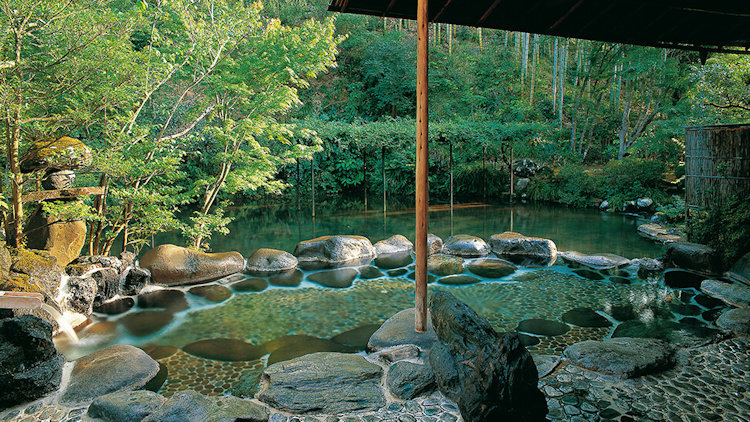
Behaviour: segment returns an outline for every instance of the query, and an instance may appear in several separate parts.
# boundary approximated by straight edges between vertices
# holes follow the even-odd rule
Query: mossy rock
[[[12,274],[28,276],[29,283],[38,287],[38,291],[51,298],[53,297],[62,279],[63,269],[57,265],[57,259],[46,251],[19,248],[10,250],[12,263],[10,269]]]
[[[3,275],[0,279],[0,290],[3,291],[30,292],[41,292],[41,288],[32,282],[30,277],[26,274],[12,273],[9,275]]]
[[[35,141],[31,147],[27,158],[22,164],[21,168],[23,172],[29,172],[40,169],[74,170],[86,167],[91,165],[92,157],[91,150],[79,140],[65,136],[53,141],[49,140],[41,140]]]

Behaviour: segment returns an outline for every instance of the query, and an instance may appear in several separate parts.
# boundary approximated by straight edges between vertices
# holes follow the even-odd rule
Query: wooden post
[[[454,198],[454,186],[453,163],[453,153],[452,142],[449,142],[449,164],[450,186],[450,231],[451,237],[454,233]]]
[[[417,45],[418,54],[417,61],[417,104],[416,165],[416,224],[415,243],[416,263],[415,286],[415,332],[426,332],[427,314],[427,243],[428,221],[428,48],[429,37],[428,24],[428,0],[418,0],[417,5]]]
[[[312,210],[312,214],[313,220],[315,217],[315,185],[314,158],[314,154],[311,159],[311,194]]]
[[[513,149],[511,146],[510,153],[510,200],[512,203],[514,196],[514,174],[513,153]]]

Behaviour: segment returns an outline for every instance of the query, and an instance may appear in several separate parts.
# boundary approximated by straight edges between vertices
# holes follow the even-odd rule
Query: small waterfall
[[[44,303],[41,304],[41,309],[45,311],[53,317],[58,324],[61,331],[65,333],[70,339],[73,342],[78,342],[78,337],[70,323],[54,308]]]

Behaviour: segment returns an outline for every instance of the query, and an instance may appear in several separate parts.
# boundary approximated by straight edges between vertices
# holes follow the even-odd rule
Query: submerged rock
[[[304,277],[303,272],[298,269],[289,271],[272,276],[269,279],[269,283],[272,285],[282,287],[295,287],[300,285]]]
[[[392,269],[397,268],[404,267],[412,263],[413,259],[410,252],[401,252],[399,253],[394,253],[390,254],[380,255],[373,261],[373,264],[382,269]]]
[[[592,309],[588,308],[578,307],[565,312],[562,316],[562,321],[571,324],[582,327],[608,327],[612,325],[611,322],[604,317],[597,313]]]
[[[494,279],[499,279],[513,273],[517,270],[516,266],[506,261],[499,259],[485,258],[483,259],[478,259],[467,264],[467,269],[474,274],[487,278]]]
[[[52,340],[53,328],[48,322],[29,314],[13,318],[0,319],[0,410],[9,407],[22,403],[38,399],[59,388],[61,382],[65,357],[57,352]]]
[[[573,273],[582,277],[585,278],[596,281],[605,279],[604,278],[604,276],[597,272],[591,270],[585,269],[578,269],[573,271]]]
[[[317,263],[328,265],[337,266],[371,258],[376,255],[375,249],[367,238],[361,236],[341,235],[334,236],[324,236],[309,240],[299,242],[295,248],[294,254],[301,263]]]
[[[413,249],[413,244],[405,236],[397,234],[375,243],[374,248],[377,256],[398,253],[410,253]]]
[[[191,343],[183,347],[183,352],[206,359],[231,362],[238,361],[250,361],[258,359],[267,352],[262,347],[253,345],[242,340],[225,338],[203,340]]]
[[[95,398],[88,409],[87,413],[89,417],[103,419],[110,422],[124,422],[139,421],[158,410],[166,401],[166,398],[153,392],[144,390],[138,390],[134,391],[116,392]]]
[[[709,279],[701,282],[700,286],[700,290],[709,295],[735,307],[744,308],[750,308],[750,286],[734,283],[727,283],[717,280]]]
[[[429,365],[421,364],[405,361],[400,361],[391,365],[388,370],[386,378],[386,384],[393,395],[398,398],[404,400],[410,400],[421,395],[427,394],[433,391],[436,386],[435,374]]]
[[[635,259],[631,260],[630,264],[638,267],[637,274],[639,278],[646,280],[651,278],[658,277],[663,271],[663,264],[660,260],[649,258],[644,257],[644,258]]]
[[[379,366],[371,363],[359,355],[336,353],[314,353],[288,361],[274,364],[265,369],[261,377],[262,387],[257,396],[259,400],[279,410],[300,414],[311,413],[338,414],[359,411],[380,409],[386,404],[380,385],[382,370]]]
[[[326,287],[333,288],[346,288],[351,286],[358,273],[356,269],[352,268],[337,268],[339,269],[327,270],[318,272],[308,275],[307,279],[312,282],[314,282]]]
[[[469,275],[461,274],[457,274],[455,275],[451,275],[439,278],[438,280],[441,284],[452,285],[464,285],[475,284],[481,282],[481,280],[475,277]]]
[[[93,312],[100,313],[110,315],[115,315],[120,314],[126,312],[132,308],[135,304],[135,300],[130,297],[122,297],[106,302],[98,306],[93,308]]]
[[[205,396],[192,390],[185,390],[177,393],[167,400],[161,408],[144,419],[143,422],[231,422],[239,420],[250,422],[264,422],[268,420],[269,414],[268,410],[264,407],[255,403],[232,396],[212,397]]]
[[[238,252],[206,253],[196,251],[169,244],[164,244],[150,250],[144,254],[140,261],[140,266],[150,271],[152,278],[155,283],[170,285],[177,285],[194,284],[213,281],[231,274],[241,272],[245,266],[244,258]]]
[[[427,271],[439,276],[446,276],[463,272],[463,258],[440,253],[438,254],[430,255],[427,260]]]
[[[508,256],[531,257],[540,258],[548,261],[550,266],[554,262],[557,256],[557,248],[554,242],[548,239],[529,237],[513,232],[504,232],[504,233],[492,235],[489,240],[489,245],[495,254],[502,257]]]
[[[712,339],[718,334],[717,330],[703,326],[699,326],[692,324],[686,324],[669,320],[659,319],[653,319],[646,322],[639,320],[629,320],[619,324],[611,336],[614,338],[622,337],[639,338],[654,338],[664,340],[676,344],[702,344]]]
[[[564,355],[571,364],[590,370],[615,376],[622,379],[632,378],[658,372],[674,366],[674,352],[668,343],[657,339],[641,338],[616,338],[602,341],[589,340],[574,344],[565,349]]]
[[[465,257],[480,257],[485,256],[490,253],[490,248],[484,240],[478,237],[469,235],[455,235],[450,237],[443,243],[443,253]]]
[[[537,370],[531,356],[513,332],[501,337],[494,331],[489,323],[470,308],[448,293],[440,291],[433,294],[430,304],[434,327],[439,340],[431,350],[429,360],[435,374],[440,391],[448,398],[457,403],[464,420],[477,422],[506,420],[511,421],[543,421],[547,413],[545,397],[537,387],[538,377]]]
[[[575,251],[564,251],[557,254],[567,262],[577,264],[596,270],[612,270],[626,266],[630,263],[630,260],[620,256],[608,253],[592,254],[585,254]]]
[[[126,329],[132,335],[138,337],[145,337],[157,332],[169,324],[174,317],[172,312],[163,310],[146,310],[127,314],[118,320]]]
[[[359,276],[362,279],[372,279],[380,277],[384,275],[379,269],[373,266],[364,266],[359,268],[360,273]]]
[[[358,350],[366,350],[368,342],[373,333],[380,328],[380,324],[367,324],[339,334],[331,338],[331,340],[337,343],[352,347]]]
[[[229,286],[235,291],[238,292],[258,292],[263,290],[267,288],[269,284],[267,280],[263,278],[247,278],[247,279],[233,283]]]
[[[713,249],[705,245],[687,242],[674,242],[669,244],[666,253],[666,262],[673,266],[694,271],[705,274],[719,274],[721,271],[720,264],[717,255]]]
[[[706,278],[705,276],[694,272],[677,269],[672,269],[664,271],[664,282],[667,287],[682,289],[685,288],[694,288],[698,289]]]
[[[139,308],[162,308],[171,312],[176,312],[187,309],[189,306],[184,291],[173,289],[162,289],[153,291],[139,295],[137,301]]]
[[[209,301],[214,303],[218,303],[222,302],[226,300],[232,296],[232,290],[227,287],[220,285],[213,284],[213,285],[196,286],[189,289],[188,291],[189,293],[203,298]]]
[[[274,249],[260,248],[247,258],[247,262],[245,266],[245,270],[250,273],[256,275],[267,275],[292,270],[296,268],[298,264],[297,258],[293,255],[287,252]]]
[[[412,344],[417,346],[424,350],[429,350],[437,339],[431,320],[430,315],[428,311],[427,330],[425,333],[415,333],[415,308],[410,308],[397,313],[384,322],[377,331],[375,331],[368,341],[368,351],[377,351],[394,346]]]
[[[271,365],[278,362],[288,361],[306,355],[319,352],[354,352],[356,348],[330,340],[309,336],[286,336],[280,340],[287,340],[284,344],[272,351],[268,358],[267,364]]]
[[[144,386],[159,372],[159,365],[141,349],[127,345],[113,345],[85,356],[76,361],[70,376],[70,380],[67,387],[60,400],[64,404],[71,404],[80,403],[105,394],[133,390]]]
[[[570,327],[566,324],[556,321],[541,319],[528,319],[520,322],[517,327],[518,331],[550,337],[564,334],[570,330]]]

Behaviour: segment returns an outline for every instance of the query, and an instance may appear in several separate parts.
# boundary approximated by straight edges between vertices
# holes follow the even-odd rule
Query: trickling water
[[[52,316],[58,324],[60,328],[60,330],[66,334],[73,343],[78,342],[79,339],[72,326],[57,310],[50,306],[46,304],[42,303],[41,308]]]

